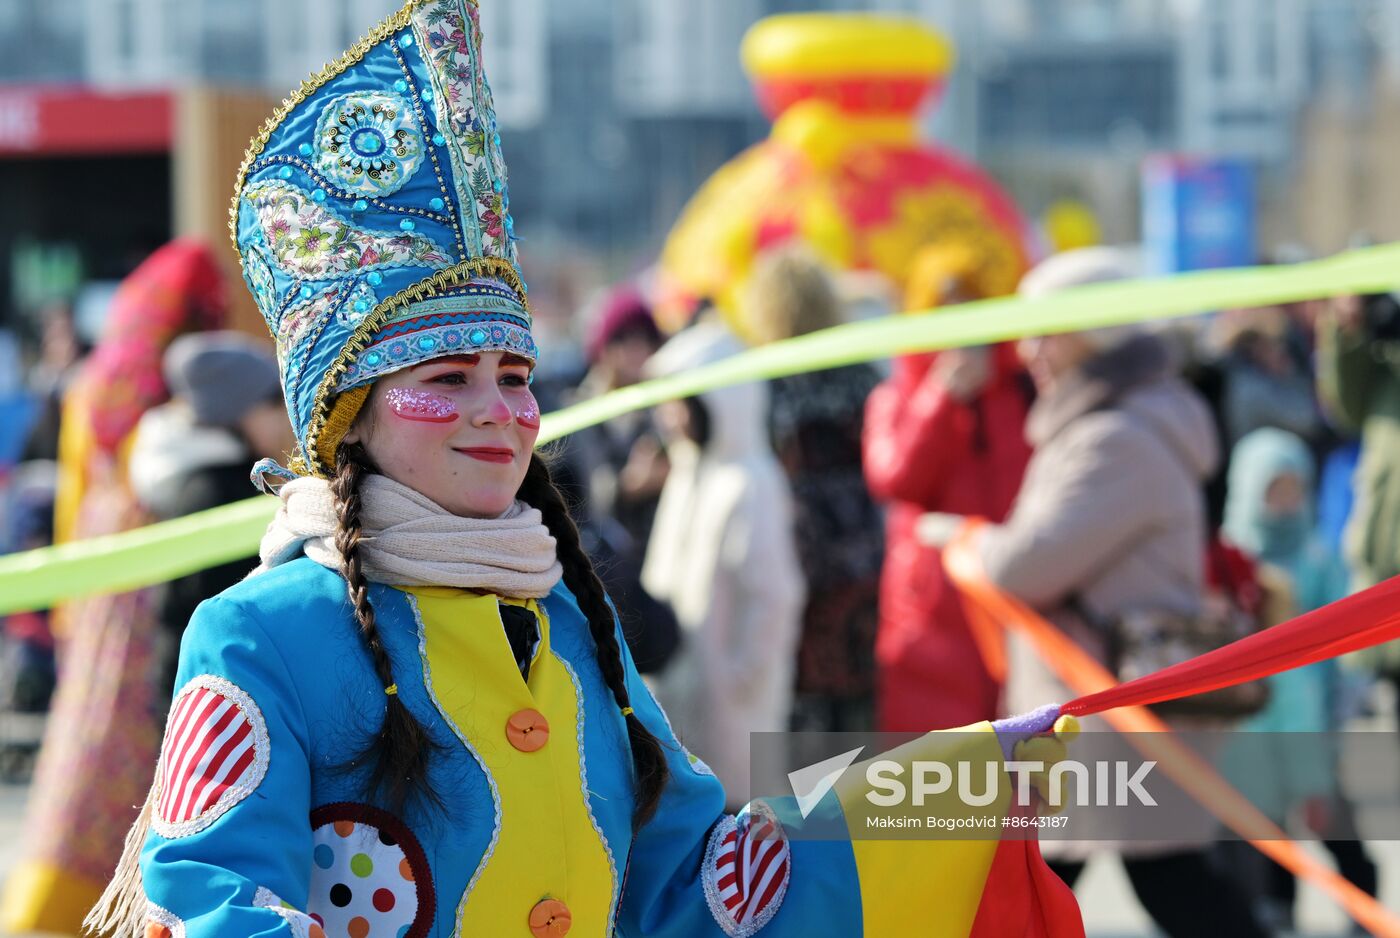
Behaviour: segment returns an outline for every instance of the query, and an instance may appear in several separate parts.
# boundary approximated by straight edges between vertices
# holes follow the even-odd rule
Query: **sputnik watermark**
[[[1151,760],[1134,765],[1125,760],[1088,763],[1065,759],[1048,766],[1042,761],[972,762],[915,761],[911,763],[876,759],[864,765],[865,784],[864,799],[877,808],[924,807],[928,799],[954,793],[963,805],[979,809],[999,802],[1005,782],[1011,784],[1016,807],[1029,808],[1035,804],[1036,791],[1043,792],[1045,802],[1053,808],[1073,805],[1107,807],[1157,806],[1157,802],[1144,783],[1158,764]],[[859,756],[863,749],[855,749],[788,774],[802,817],[807,818]]]
[[[1142,784],[1157,764],[1153,761],[1141,763],[1134,771],[1127,761],[1094,763],[1092,771],[1088,764],[1071,760],[1057,761],[1047,771],[1045,762],[1012,760],[1004,763],[959,761],[953,765],[936,761],[915,761],[909,765],[911,785],[904,782],[905,764],[891,760],[875,760],[866,767],[866,780],[871,789],[865,796],[872,805],[888,808],[908,804],[921,808],[928,797],[946,794],[953,789],[955,776],[958,799],[966,806],[985,807],[999,801],[1003,774],[1014,777],[1015,804],[1020,807],[1033,806],[1034,775],[1048,775],[1048,804],[1053,807],[1066,806],[1066,777],[1072,775],[1077,806],[1088,806],[1091,802],[1097,806],[1125,807],[1135,805],[1154,806],[1158,803]],[[978,765],[983,769],[981,792],[974,791]]]
[[[864,750],[863,746],[787,774],[802,816],[805,820]]]
[[[809,840],[1001,839],[1024,827],[1023,837],[1103,843],[1176,843],[1243,839],[1246,804],[1269,813],[1282,784],[1301,791],[1325,778],[1333,789],[1367,805],[1364,830],[1349,811],[1336,810],[1289,827],[1291,837],[1321,841],[1400,840],[1400,760],[1395,760],[1395,732],[1280,733],[1224,729],[1162,733],[1084,732],[1064,749],[1043,744],[1006,754],[984,729],[927,734],[811,733],[754,734],[751,745],[751,791],[780,805],[790,838]],[[1230,812],[1201,796],[1203,779],[1217,792],[1235,791]]]

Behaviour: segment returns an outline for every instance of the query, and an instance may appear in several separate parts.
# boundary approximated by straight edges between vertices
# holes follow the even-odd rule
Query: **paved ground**
[[[1345,782],[1358,812],[1358,827],[1364,837],[1368,832],[1383,831],[1389,836],[1400,831],[1400,818],[1394,817],[1395,793],[1384,789],[1400,776],[1400,739],[1390,715],[1396,713],[1388,685],[1374,688],[1373,710],[1385,716],[1355,722],[1350,728],[1375,733],[1382,753],[1388,753],[1390,761],[1369,777],[1346,777]],[[1146,916],[1138,904],[1120,864],[1113,857],[1099,857],[1090,864],[1077,890],[1089,935],[1098,938],[1156,935]],[[1352,924],[1330,898],[1314,887],[1302,884],[1296,922],[1299,935],[1346,936]],[[1379,898],[1386,909],[1400,910],[1400,840],[1370,841],[1368,851],[1380,870]],[[1320,844],[1310,843],[1304,845],[1308,852],[1330,867],[1330,858]]]
[[[26,793],[24,788],[11,785],[0,785],[0,879],[6,877],[15,862],[20,851],[20,844],[23,806]]]
[[[1089,938],[1141,938],[1158,935],[1137,903],[1120,865],[1112,857],[1101,857],[1091,862],[1077,890]],[[1317,890],[1305,885],[1301,888],[1297,935],[1313,936],[1343,936],[1348,934],[1349,921],[1330,899]],[[1400,909],[1400,842],[1390,841],[1367,845],[1372,857],[1380,867],[1382,880],[1380,892],[1381,902],[1391,910]],[[1308,851],[1326,862],[1326,852],[1309,844]]]

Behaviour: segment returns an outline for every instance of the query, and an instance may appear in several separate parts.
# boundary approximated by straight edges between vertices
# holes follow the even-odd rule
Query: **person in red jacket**
[[[909,732],[956,726],[996,716],[1000,686],[987,668],[964,615],[959,596],[943,570],[939,548],[922,545],[915,534],[919,517],[926,512],[945,512],[1003,521],[1017,493],[1031,452],[1022,430],[1032,394],[1012,345],[999,345],[901,357],[895,362],[893,375],[872,393],[867,404],[863,445],[865,474],[872,495],[889,504],[876,653],[878,673],[878,729],[888,732]],[[927,248],[914,265],[906,298],[907,309],[916,310],[965,302],[983,295],[968,262],[971,255],[954,247]]]

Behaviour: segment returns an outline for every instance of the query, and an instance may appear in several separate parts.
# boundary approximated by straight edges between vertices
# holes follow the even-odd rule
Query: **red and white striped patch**
[[[151,826],[169,840],[201,832],[255,789],[266,773],[269,760],[269,740],[263,716],[249,695],[226,679],[206,674],[190,680],[177,696],[171,708],[157,772],[157,798]]]
[[[754,802],[737,817],[725,817],[711,833],[703,871],[706,896],[711,912],[726,934],[735,938],[747,938],[757,933],[777,912],[786,894],[790,873],[791,853],[785,832],[772,809],[762,802]]]

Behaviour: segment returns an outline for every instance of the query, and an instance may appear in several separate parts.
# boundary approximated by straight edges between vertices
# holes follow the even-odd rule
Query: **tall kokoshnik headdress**
[[[411,0],[344,55],[295,91],[252,142],[238,178],[230,225],[246,280],[276,342],[286,403],[301,448],[293,470],[326,476],[338,446],[366,397],[370,383],[387,373],[443,355],[503,350],[536,361],[526,289],[519,269],[500,136],[483,64],[478,0]]]

